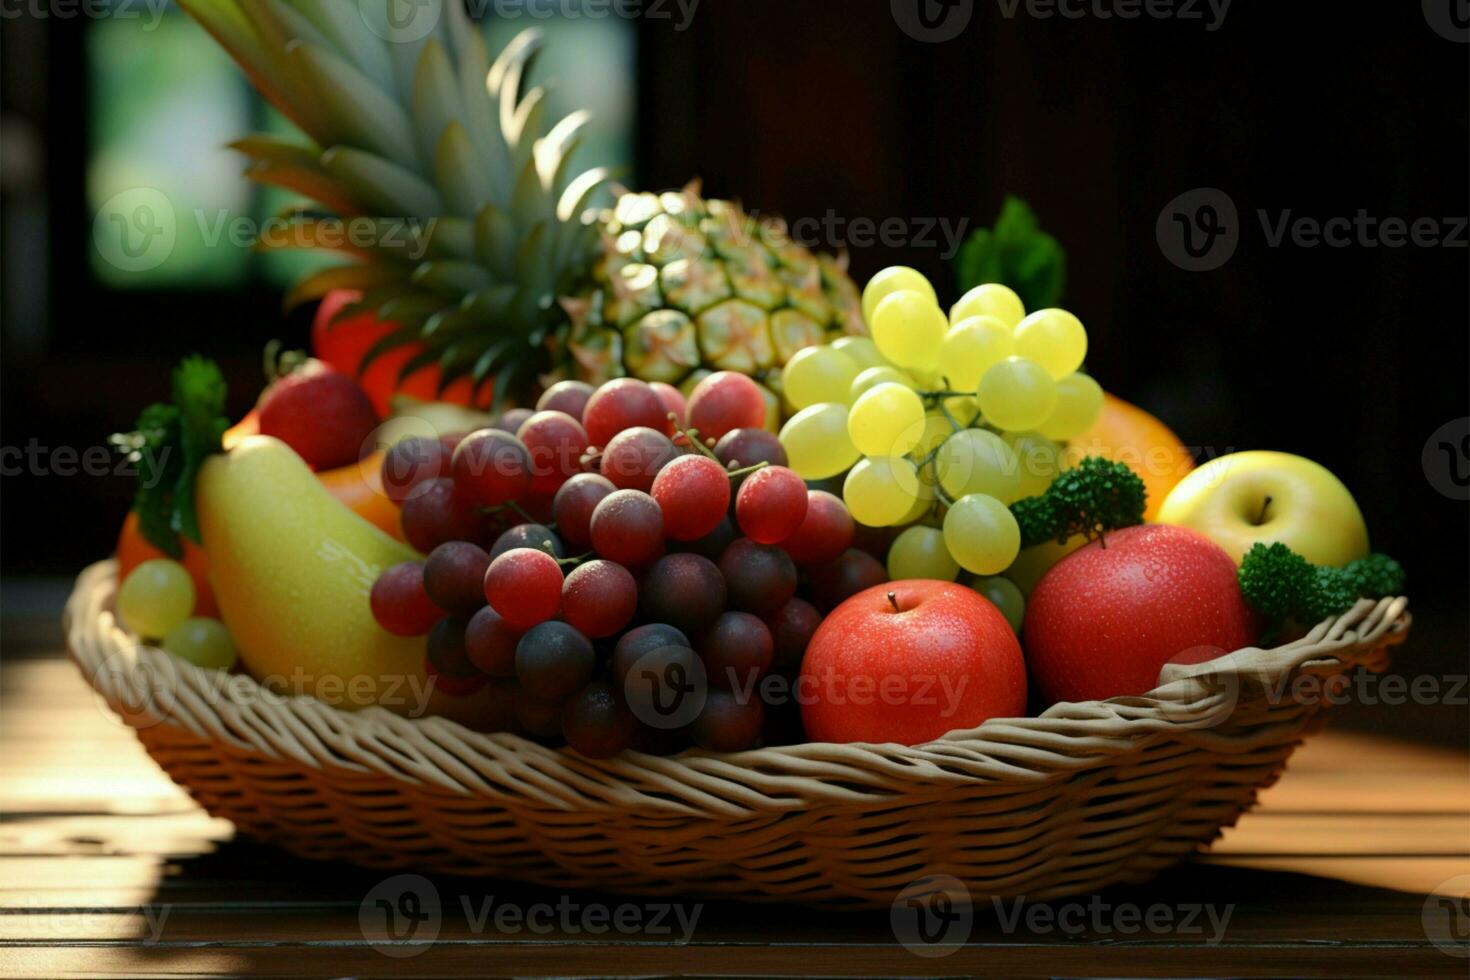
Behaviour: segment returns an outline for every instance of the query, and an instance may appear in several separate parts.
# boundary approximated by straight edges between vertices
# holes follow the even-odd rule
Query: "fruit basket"
[[[212,814],[230,819],[242,833],[303,857],[387,868],[496,876],[553,886],[848,907],[885,907],[907,886],[926,875],[953,874],[977,901],[990,896],[1056,897],[1149,878],[1216,839],[1278,777],[1295,747],[1324,721],[1319,701],[1287,697],[1297,677],[1383,667],[1411,624],[1404,598],[1366,599],[1276,649],[1244,649],[1205,664],[1165,666],[1156,688],[1143,696],[1054,705],[1037,717],[999,719],[916,746],[811,743],[724,754],[693,750],[668,758],[633,752],[598,761],[507,733],[482,735],[442,718],[408,720],[375,708],[349,714],[308,697],[275,698],[249,677],[204,670],[132,639],[115,621],[116,566],[108,560],[83,572],[65,612],[69,649],[89,683],[132,726],[158,764]]]

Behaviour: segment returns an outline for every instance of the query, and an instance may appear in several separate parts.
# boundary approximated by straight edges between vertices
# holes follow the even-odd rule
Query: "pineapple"
[[[394,0],[179,0],[243,67],[262,95],[302,130],[310,144],[256,135],[233,144],[251,159],[247,177],[304,194],[321,207],[293,209],[294,243],[343,249],[360,261],[311,274],[286,297],[291,306],[343,288],[363,293],[341,316],[370,311],[395,327],[371,347],[363,364],[397,347],[413,349],[398,377],[436,366],[441,389],[466,376],[476,388],[492,384],[496,397],[564,376],[596,382],[623,375],[676,384],[706,370],[733,369],[773,381],[790,355],[837,332],[863,332],[859,293],[840,258],[816,254],[788,240],[779,224],[754,222],[736,203],[701,198],[697,184],[664,195],[615,190],[613,207],[596,213],[590,203],[610,182],[605,169],[575,172],[569,163],[589,116],[580,111],[548,126],[542,88],[524,90],[523,79],[541,43],[538,31],[523,31],[490,64],[483,40],[458,0],[426,0],[414,17],[435,16],[432,31],[387,42],[359,6],[382,5],[381,24]]]

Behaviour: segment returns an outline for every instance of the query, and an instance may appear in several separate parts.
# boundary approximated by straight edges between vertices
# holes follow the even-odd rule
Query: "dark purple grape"
[[[536,523],[523,523],[510,528],[498,536],[488,554],[492,560],[507,551],[517,548],[527,548],[543,551],[557,559],[566,557],[565,550],[557,534],[542,524]]]
[[[482,520],[474,502],[459,492],[452,478],[444,477],[427,480],[417,486],[414,493],[404,501],[401,513],[401,522],[405,538],[410,545],[422,553],[428,553],[441,544],[454,540],[472,541],[480,539]]]
[[[519,640],[515,655],[515,670],[523,688],[529,696],[550,702],[562,702],[591,679],[596,665],[596,655],[590,640],[568,624],[558,621],[547,621],[532,628]]]
[[[518,432],[521,426],[534,414],[534,410],[525,408],[512,408],[506,410],[499,419],[493,422],[490,427],[514,434]]]
[[[530,696],[522,689],[515,700],[515,715],[517,727],[520,731],[538,738],[555,738],[561,735],[561,717],[563,706],[563,701],[547,701]]]
[[[809,579],[812,601],[820,609],[829,612],[843,601],[859,592],[888,580],[885,567],[871,554],[851,547],[834,562],[809,570]]]
[[[625,430],[614,436],[603,450],[599,464],[601,474],[620,488],[649,491],[658,472],[680,455],[673,442],[661,431],[641,426]]]
[[[741,536],[732,518],[726,515],[714,531],[704,537],[680,546],[679,550],[699,555],[717,563],[727,547]]]
[[[644,655],[665,647],[681,647],[692,650],[692,646],[686,635],[675,627],[662,623],[651,623],[631,629],[618,640],[611,659],[613,675],[619,683],[625,681],[629,669]]]
[[[730,468],[742,468],[763,462],[777,466],[786,466],[788,462],[787,455],[778,437],[767,430],[759,428],[741,428],[726,433],[715,445],[714,452],[721,463]],[[732,486],[732,495],[738,490],[745,477],[739,477]]]
[[[536,405],[537,411],[560,411],[580,421],[583,415],[587,402],[594,392],[593,386],[585,382],[573,380],[565,380],[551,385],[540,397]]]
[[[562,732],[570,746],[585,757],[597,759],[613,757],[629,747],[637,726],[636,719],[619,697],[617,689],[612,685],[602,681],[594,681],[586,686],[564,705],[561,717]]]
[[[721,614],[712,627],[699,638],[697,648],[703,660],[712,686],[729,689],[751,690],[770,668],[773,658],[773,640],[768,627],[756,616],[747,612],[732,611]]]
[[[562,538],[573,550],[582,551],[591,546],[590,526],[592,515],[598,503],[617,489],[609,480],[599,474],[583,473],[572,477],[556,491],[552,505],[553,517]]]
[[[726,607],[726,586],[717,566],[708,559],[689,553],[676,553],[663,557],[653,564],[643,576],[639,585],[641,614],[646,621],[671,624],[688,635],[697,635],[709,627]]]
[[[747,538],[739,538],[729,546],[719,560],[718,566],[726,582],[728,602],[732,608],[765,616],[775,612],[795,595],[798,579],[796,565],[789,555],[779,547],[759,544]]]
[[[727,752],[741,751],[755,746],[760,738],[764,721],[764,706],[760,699],[753,696],[745,700],[732,691],[713,689],[709,692],[703,709],[690,727],[690,732],[697,745],[710,751]]]
[[[385,495],[395,502],[401,504],[415,493],[419,485],[430,479],[450,476],[452,451],[440,439],[427,437],[408,437],[395,444],[385,453],[381,470],[381,479]]]
[[[687,726],[702,708],[709,686],[707,672],[703,662],[693,650],[681,645],[667,645],[644,653],[626,667],[620,688],[623,699],[635,717],[646,726],[657,729],[681,729]]]
[[[509,732],[516,729],[516,707],[519,694],[519,686],[512,680],[496,680],[492,679],[489,683],[482,710],[474,716],[472,728],[477,731],[486,733]]]
[[[765,620],[773,638],[773,669],[789,676],[795,676],[799,671],[804,654],[812,636],[822,622],[822,616],[814,606],[802,599],[793,598]]]
[[[435,604],[454,614],[468,616],[485,605],[484,578],[490,563],[490,556],[478,545],[463,541],[452,541],[439,545],[429,555],[424,566],[424,587],[430,598]]]
[[[465,631],[465,645],[468,658],[483,672],[494,678],[509,678],[515,676],[515,650],[522,634],[508,625],[493,608],[486,606],[479,610],[470,618]]]
[[[599,556],[631,568],[643,567],[654,561],[663,551],[665,540],[662,512],[657,503],[650,495],[639,490],[623,489],[610,494],[597,504],[590,523],[592,546]]]
[[[430,632],[427,642],[427,657],[435,672],[447,678],[461,679],[474,677],[482,673],[468,657],[465,643],[466,619],[450,617],[439,621]]]

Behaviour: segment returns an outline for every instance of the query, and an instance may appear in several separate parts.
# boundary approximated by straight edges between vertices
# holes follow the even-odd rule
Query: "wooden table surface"
[[[1466,975],[1470,968],[1470,762],[1462,753],[1329,730],[1298,751],[1281,781],[1210,852],[1149,884],[1020,909],[1010,904],[974,906],[968,943],[914,953],[898,942],[887,913],[834,913],[779,906],[681,905],[682,920],[646,900],[587,894],[561,895],[512,883],[442,877],[412,884],[417,893],[438,893],[439,929],[434,942],[385,942],[371,918],[386,887],[382,873],[291,859],[264,845],[235,839],[230,824],[204,814],[155,767],[132,736],[92,695],[70,663],[59,658],[7,661],[0,677],[0,975],[28,977],[98,976],[333,975],[367,976],[753,974],[806,975]],[[628,929],[591,932],[626,904]]]

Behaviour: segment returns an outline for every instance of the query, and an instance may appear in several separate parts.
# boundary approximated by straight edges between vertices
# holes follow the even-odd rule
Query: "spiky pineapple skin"
[[[597,215],[603,250],[591,270],[591,287],[565,306],[572,320],[568,346],[571,374],[595,384],[623,375],[678,385],[696,371],[733,370],[763,379],[802,348],[821,343],[834,333],[863,333],[860,293],[845,270],[845,259],[816,254],[792,240],[780,222],[755,220],[734,202],[701,197],[696,183],[676,193],[624,193],[613,206]]]

